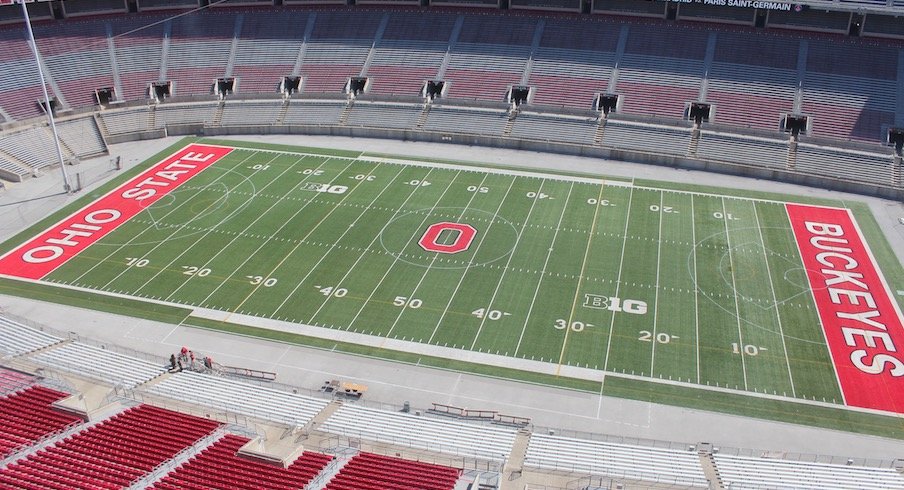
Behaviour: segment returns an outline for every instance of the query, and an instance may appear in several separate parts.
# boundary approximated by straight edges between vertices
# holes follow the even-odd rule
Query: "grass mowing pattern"
[[[53,273],[48,281],[203,307],[551,363],[788,397],[840,403],[837,385],[781,202],[732,197],[723,191],[696,193],[609,181],[501,173],[476,168],[405,165],[358,160],[350,152],[283,153],[240,149]],[[467,222],[479,230],[468,251],[452,255],[429,253],[416,244],[427,225],[441,221]],[[501,373],[498,368],[450,365],[440,361],[429,364],[525,380],[524,374]],[[604,391],[631,397],[623,379]],[[588,389],[586,384],[540,376],[542,381]],[[732,412],[745,412],[741,404],[733,404]],[[673,388],[641,389],[638,394]],[[660,401],[675,403],[666,393]]]

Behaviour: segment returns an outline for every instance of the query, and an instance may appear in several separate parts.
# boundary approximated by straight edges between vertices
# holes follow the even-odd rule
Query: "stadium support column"
[[[37,45],[34,36],[26,4],[24,0],[20,0],[26,25],[28,37],[31,45],[35,62],[38,72],[45,102],[46,112],[53,136],[56,151],[60,166],[63,182],[64,192],[69,194],[72,190],[68,174],[65,167],[65,163],[61,148],[53,114],[53,110],[47,89],[39,53]]]

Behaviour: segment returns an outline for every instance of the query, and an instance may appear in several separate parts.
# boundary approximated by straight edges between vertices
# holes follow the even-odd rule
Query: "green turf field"
[[[446,165],[405,164],[398,160],[247,149],[238,149],[52,273],[47,281],[133,296],[448,347],[451,360],[457,350],[478,351],[569,366],[841,404],[838,385],[782,201],[658,188],[629,182]],[[468,223],[477,230],[467,250],[453,254],[431,253],[418,243],[430,225],[442,222]],[[446,229],[435,240],[440,246],[460,240],[458,233]]]

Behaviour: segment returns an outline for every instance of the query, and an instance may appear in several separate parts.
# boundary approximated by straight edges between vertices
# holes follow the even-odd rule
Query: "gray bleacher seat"
[[[210,375],[187,371],[183,371],[168,377],[162,381],[151,386],[148,391],[154,394],[186,401],[190,401],[229,412],[271,421],[292,426],[304,426],[329,403],[324,400],[305,396]]]
[[[10,319],[4,317],[0,317],[0,351],[7,355],[19,355],[34,351],[54,344],[63,340],[63,339],[32,328]]]
[[[724,486],[734,489],[755,490],[822,490],[830,488],[834,490],[904,490],[904,475],[891,468],[877,468],[816,463],[768,458],[760,458],[722,454],[715,454],[713,458]]]
[[[52,368],[72,373],[127,388],[131,388],[154,378],[163,373],[166,369],[163,363],[158,364],[111,351],[103,348],[77,342],[70,342],[60,346],[43,351],[30,357],[31,360]]]
[[[515,429],[436,419],[404,413],[393,412],[345,404],[334,413],[320,428],[326,432],[382,442],[459,455],[492,460],[501,460],[510,453],[516,433]]]
[[[697,453],[670,449],[622,444],[533,433],[530,438],[524,464],[530,467],[607,476],[607,477],[656,482],[684,487],[709,488],[709,484],[702,467]]]

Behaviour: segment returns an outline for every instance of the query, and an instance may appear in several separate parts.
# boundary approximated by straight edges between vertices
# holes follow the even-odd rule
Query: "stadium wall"
[[[761,179],[765,179],[904,201],[904,189],[827,177],[823,175],[809,174],[748,165],[741,165],[724,161],[666,154],[577,144],[557,141],[542,141],[501,136],[491,136],[476,134],[441,132],[425,130],[343,126],[337,125],[267,125],[215,126],[200,122],[168,125],[161,129],[106,135],[107,142],[111,144],[158,138],[165,136],[211,136],[287,134],[375,138],[490,147],[552,153],[602,159],[610,159],[644,164],[705,171]],[[147,110],[140,108],[124,109],[134,111]]]

